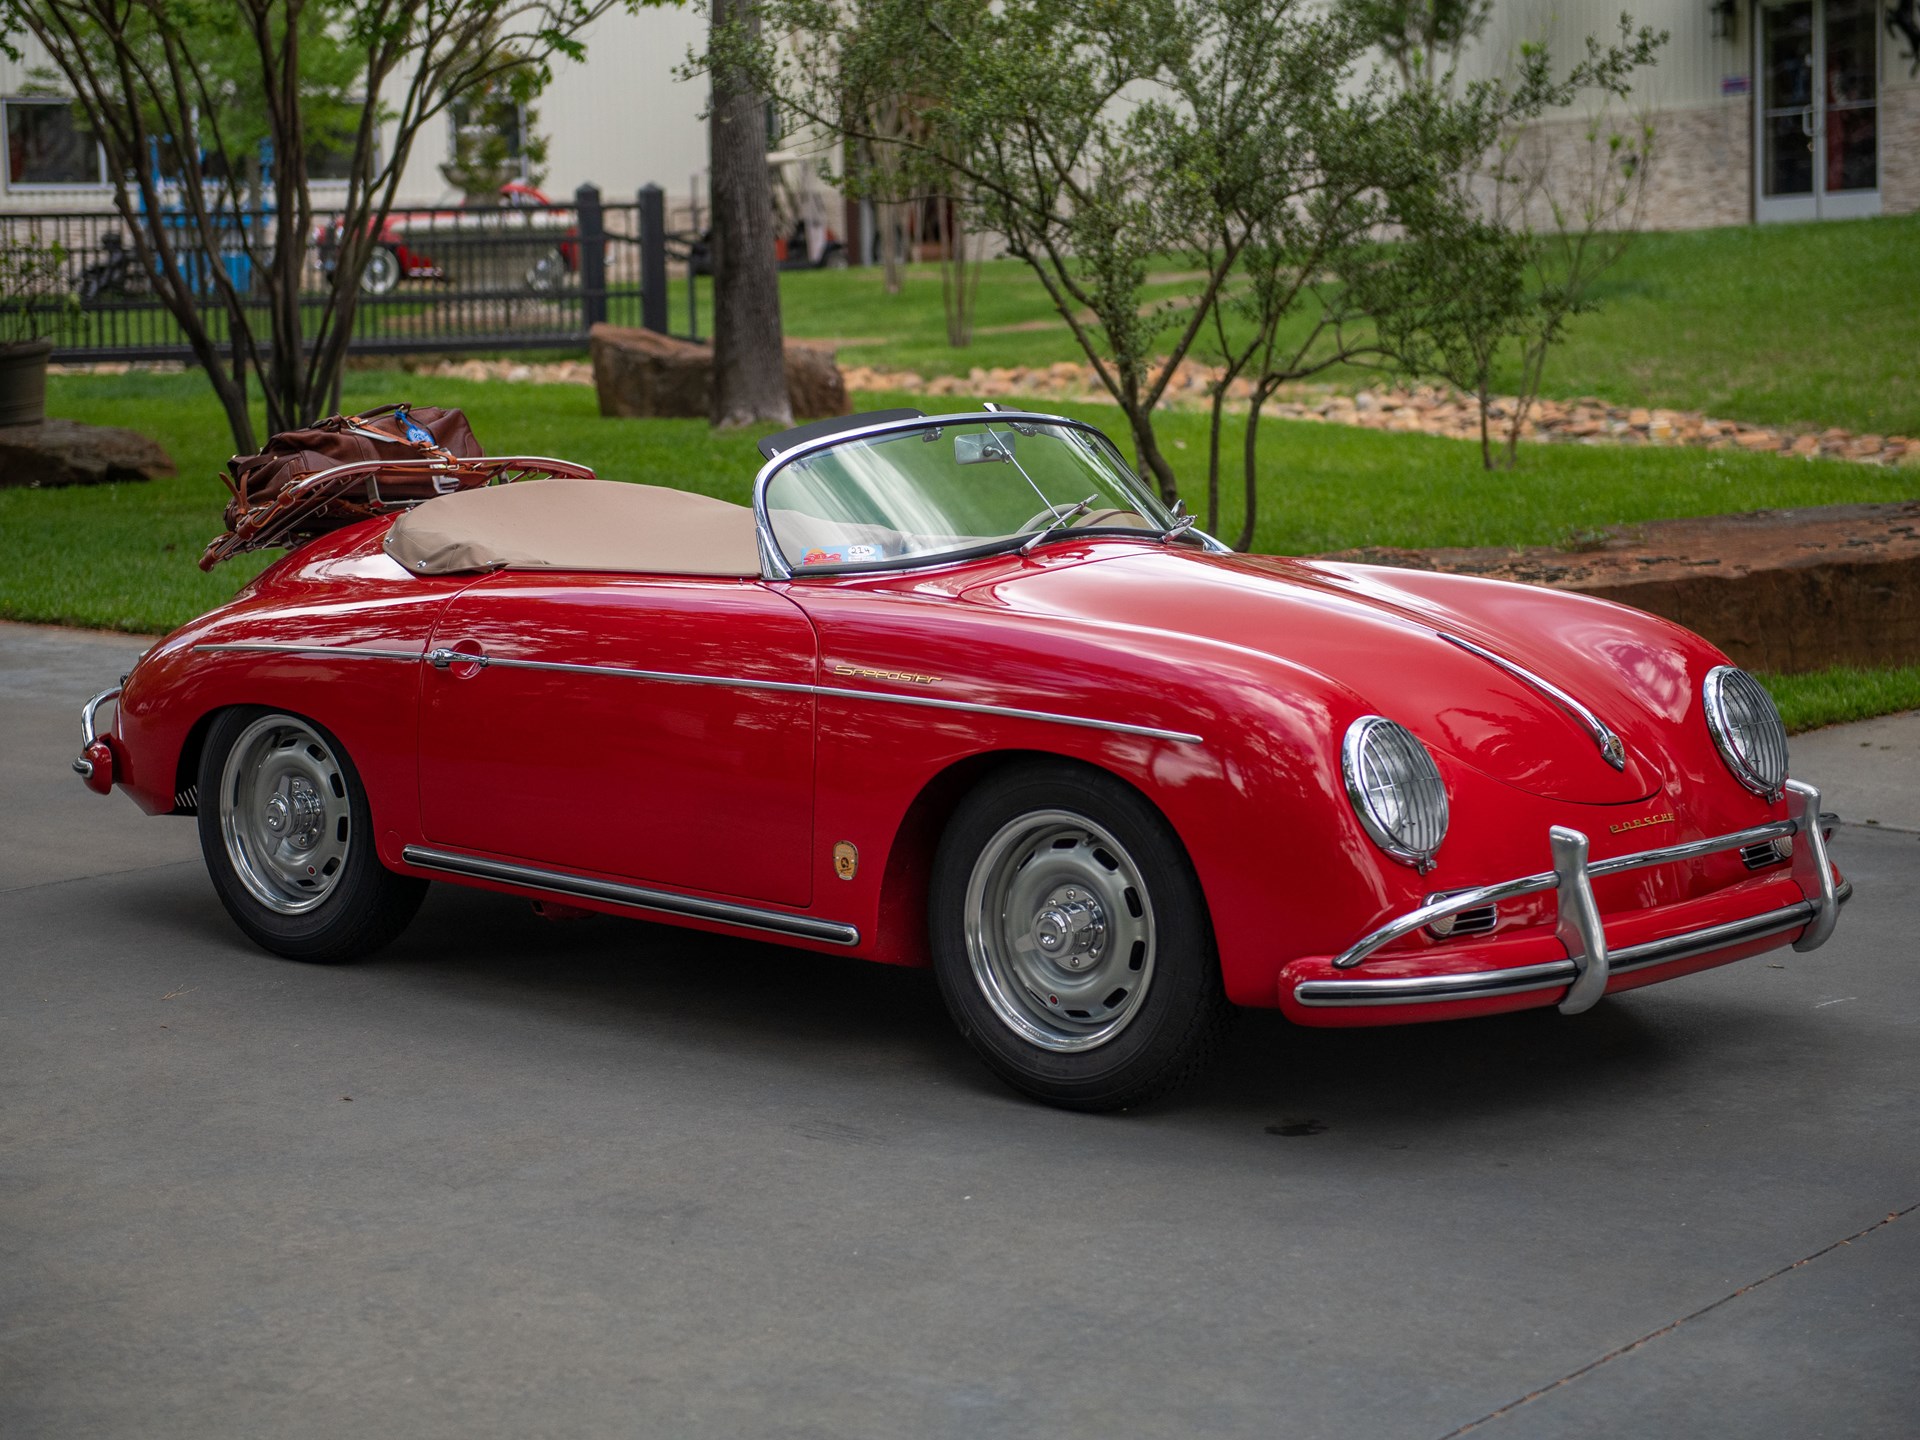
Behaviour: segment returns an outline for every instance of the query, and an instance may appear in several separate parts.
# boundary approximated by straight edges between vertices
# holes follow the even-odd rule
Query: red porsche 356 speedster
[[[329,962],[364,954],[397,935],[434,879],[933,970],[955,1022],[990,1067],[1025,1093],[1079,1109],[1123,1107],[1170,1088],[1207,1058],[1234,1006],[1277,1006],[1303,1026],[1383,1025],[1555,1006],[1576,1013],[1615,993],[1785,946],[1809,951],[1827,940],[1847,891],[1830,864],[1816,789],[1788,778],[1786,734],[1766,690],[1699,637],[1653,616],[1575,594],[1437,574],[1231,553],[1160,502],[1096,429],[1054,416],[993,410],[935,416],[904,410],[817,423],[768,438],[750,505],[594,478],[556,461],[462,461],[437,499],[384,508],[362,465],[310,476],[275,501],[284,515],[360,486],[378,514],[300,545],[218,609],[163,640],[84,710],[81,772],[97,791],[120,785],[148,813],[195,816],[216,892],[243,932],[279,955]],[[268,544],[288,526],[256,523],[252,541]]]

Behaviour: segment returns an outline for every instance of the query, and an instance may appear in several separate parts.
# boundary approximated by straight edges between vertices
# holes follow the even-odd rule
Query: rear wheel
[[[314,722],[286,713],[247,708],[225,712],[209,732],[200,763],[198,824],[204,856],[219,899],[242,930],[263,947],[290,958],[322,962],[349,960],[376,950],[397,936],[417,911],[427,882],[386,871],[375,853],[369,807],[358,776],[344,750]]]
[[[1122,1108],[1161,1096],[1199,1071],[1219,1046],[1229,1015],[1203,898],[1187,857],[1164,819],[1133,789],[1097,771],[1052,764],[1007,771],[976,790],[957,810],[939,848],[930,896],[931,941],[941,993],[958,1027],[988,1065],[1016,1089],[1051,1103],[1086,1111]]]
[[[566,283],[568,272],[564,256],[556,246],[535,258],[528,267],[524,276],[524,282],[527,289],[538,294],[549,294],[559,290]]]

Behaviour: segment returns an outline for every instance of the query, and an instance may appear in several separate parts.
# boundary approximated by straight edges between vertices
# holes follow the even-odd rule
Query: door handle
[[[426,653],[425,658],[435,669],[444,671],[460,667],[456,673],[464,677],[487,667],[490,662],[485,652],[476,645],[472,650],[446,647],[438,647]]]

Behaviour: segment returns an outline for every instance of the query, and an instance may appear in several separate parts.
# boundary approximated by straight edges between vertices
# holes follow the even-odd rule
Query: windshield
[[[1009,548],[1058,534],[1164,532],[1177,524],[1170,512],[1129,474],[1102,436],[1070,423],[988,415],[978,420],[929,420],[925,425],[847,440],[793,460],[770,476],[763,495],[774,541],[794,573],[885,567]]]

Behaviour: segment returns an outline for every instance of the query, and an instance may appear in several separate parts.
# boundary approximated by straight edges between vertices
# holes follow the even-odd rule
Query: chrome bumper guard
[[[84,779],[91,779],[94,772],[94,762],[85,755],[98,741],[96,718],[98,710],[106,703],[117,700],[123,691],[119,685],[102,691],[90,699],[83,707],[81,714],[82,755],[72,762],[72,769]]]
[[[1350,970],[1383,947],[1445,917],[1507,899],[1552,890],[1558,893],[1557,934],[1567,958],[1497,971],[1425,977],[1308,981],[1295,986],[1295,1000],[1308,1007],[1356,1007],[1472,999],[1569,986],[1558,1008],[1569,1015],[1590,1009],[1603,995],[1613,974],[1686,958],[1796,928],[1802,931],[1792,948],[1805,953],[1827,941],[1850,888],[1835,890],[1817,787],[1789,780],[1785,786],[1789,818],[1721,836],[1590,862],[1588,837],[1577,830],[1554,825],[1548,834],[1555,868],[1535,875],[1445,895],[1374,930],[1331,962],[1336,969]],[[1748,918],[1610,952],[1591,886],[1596,878],[1689,859],[1793,836],[1792,874],[1804,898],[1799,902]]]

